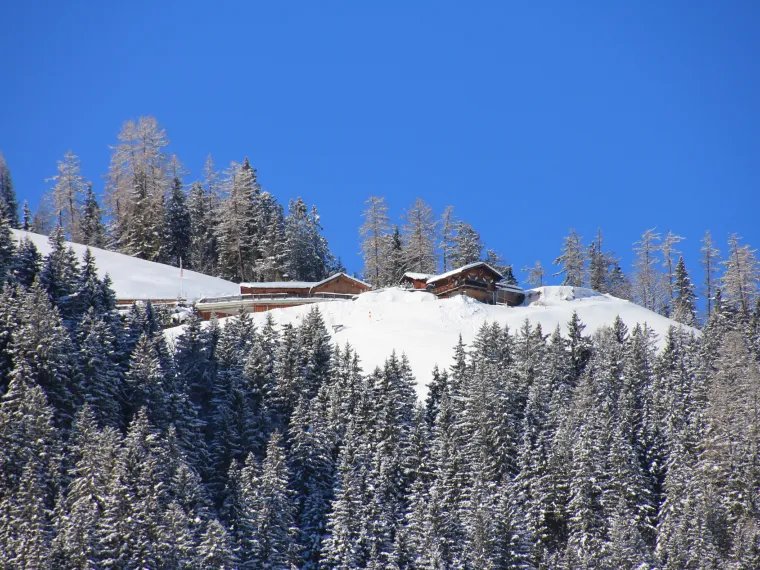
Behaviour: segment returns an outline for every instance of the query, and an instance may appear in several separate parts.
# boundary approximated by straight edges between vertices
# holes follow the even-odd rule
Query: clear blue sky
[[[447,203],[481,232],[483,239],[519,268],[538,259],[549,266],[570,226],[589,239],[600,224],[610,245],[630,263],[632,242],[647,228],[670,229],[689,238],[682,244],[688,266],[696,272],[700,237],[709,228],[724,249],[727,233],[733,230],[760,247],[760,3],[755,1],[531,2],[287,2],[6,2],[0,4],[0,142],[21,199],[37,202],[62,155],[70,148],[81,157],[84,173],[102,190],[110,149],[124,120],[153,114],[167,130],[171,146],[195,178],[209,152],[220,167],[249,155],[264,186],[284,202],[298,195],[318,205],[331,246],[351,271],[361,269],[357,230],[366,196],[384,194],[395,216],[420,195],[440,213]]]

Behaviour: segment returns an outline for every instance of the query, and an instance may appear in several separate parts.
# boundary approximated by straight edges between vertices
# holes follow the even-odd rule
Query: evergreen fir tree
[[[670,316],[676,321],[687,325],[694,326],[697,324],[696,317],[696,298],[693,284],[692,284],[684,263],[683,257],[680,257],[675,269],[674,286],[674,298],[672,304],[673,308]]]
[[[25,231],[31,231],[32,227],[32,222],[33,216],[30,208],[27,201],[25,200],[22,208],[23,214],[21,229]]]
[[[84,200],[79,218],[79,228],[78,232],[80,243],[94,247],[104,248],[106,244],[106,239],[105,228],[102,221],[102,216],[101,209],[92,188],[92,183],[87,183]]]
[[[461,267],[480,260],[483,247],[480,236],[469,224],[460,221],[457,228],[457,232],[454,241],[454,246],[451,255],[451,261],[452,267]]]
[[[183,259],[186,265],[189,256],[192,237],[191,224],[191,219],[186,197],[180,177],[181,167],[174,156],[170,167],[174,172],[169,191],[164,198],[163,206],[164,210],[163,219],[164,225],[161,256],[162,262],[178,267]]]
[[[18,208],[18,204],[14,187],[12,180],[10,171],[4,157],[0,152],[0,218],[6,218],[11,227],[15,228],[19,228]]]
[[[208,524],[203,534],[198,550],[197,564],[203,568],[214,568],[220,570],[234,570],[237,566],[237,558],[230,547],[230,540],[227,530],[216,520],[212,519]]]
[[[394,286],[398,284],[406,270],[405,257],[403,244],[399,228],[396,226],[392,234],[388,237],[389,243],[387,250],[388,250],[385,268],[380,284],[388,286]]]
[[[89,414],[103,426],[109,425],[117,428],[123,425],[121,406],[125,395],[122,391],[123,372],[114,352],[118,348],[110,326],[95,314],[94,309],[90,309],[79,326],[79,363],[82,376],[82,385],[83,399],[89,406]]]
[[[95,415],[89,406],[85,405],[78,414],[72,433],[73,445],[70,452],[72,465],[69,471],[71,482],[64,497],[57,507],[57,534],[54,541],[56,561],[61,567],[84,570],[89,568],[98,555],[97,528],[104,513],[105,503],[104,495],[118,457],[121,441],[120,435],[111,427],[101,431],[98,427]]]
[[[13,278],[21,285],[25,287],[30,287],[40,273],[42,261],[42,257],[33,243],[27,236],[20,241],[16,252],[12,270]]]
[[[11,276],[15,263],[16,251],[9,219],[0,212],[0,284],[7,278]]]
[[[0,403],[0,562],[12,568],[52,568],[53,510],[53,498],[60,480],[60,446],[57,433],[53,423],[53,411],[47,404],[43,390],[32,382],[33,372],[22,359],[17,365],[13,372],[10,384]]]
[[[78,366],[76,350],[56,308],[51,306],[48,296],[39,284],[35,283],[22,297],[18,313],[20,326],[13,338],[12,350],[15,369],[27,367],[38,385],[43,389],[49,402],[55,413],[56,427],[63,428],[69,427],[82,398],[81,377]]]
[[[252,499],[256,514],[255,521],[257,545],[254,551],[254,559],[257,568],[277,570],[291,567],[291,563],[295,561],[295,532],[294,519],[295,511],[292,493],[289,489],[289,471],[287,467],[279,433],[274,432],[267,446],[266,457],[262,465],[261,474],[256,482]]]
[[[79,274],[76,257],[72,250],[66,247],[63,228],[59,225],[49,239],[51,250],[49,254],[45,257],[42,269],[40,273],[40,283],[44,286],[55,305],[59,306],[67,302],[67,297],[74,293]],[[72,308],[68,306],[66,311]]]

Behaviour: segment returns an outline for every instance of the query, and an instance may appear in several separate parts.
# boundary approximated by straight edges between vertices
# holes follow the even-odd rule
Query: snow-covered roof
[[[332,275],[323,280],[314,282],[296,281],[270,282],[254,282],[240,283],[241,287],[259,288],[266,289],[312,289],[329,282],[341,276],[344,276],[349,279],[365,286],[371,289],[371,285],[351,276],[341,272]]]
[[[252,282],[240,283],[240,287],[243,287],[273,289],[284,288],[309,289],[319,283],[317,282],[289,281],[284,281],[282,282]]]
[[[402,276],[414,280],[426,280],[434,276],[431,274],[415,272],[405,272]]]
[[[326,283],[341,276],[344,276],[349,279],[353,281],[363,285],[371,289],[371,285],[367,283],[349,275],[343,272],[339,272],[321,281],[313,283],[312,287],[316,287]]]
[[[481,266],[485,266],[497,275],[499,276],[499,279],[503,279],[503,275],[495,269],[483,261],[478,261],[452,270],[442,274],[431,277],[427,280],[427,284],[431,284],[443,279],[450,277],[470,269]]]
[[[501,282],[503,283],[497,283],[496,286],[498,289],[503,290],[519,292],[523,292],[523,290],[520,286]]]

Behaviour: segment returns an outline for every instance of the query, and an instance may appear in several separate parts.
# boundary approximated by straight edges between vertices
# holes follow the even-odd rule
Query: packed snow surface
[[[365,373],[382,364],[393,350],[407,355],[418,383],[418,394],[423,397],[434,366],[447,367],[451,364],[453,349],[460,334],[466,344],[470,344],[484,322],[496,322],[514,332],[528,319],[535,325],[540,323],[545,334],[550,334],[559,324],[566,333],[566,325],[575,310],[586,327],[585,333],[590,335],[600,327],[611,324],[617,315],[631,328],[637,323],[645,323],[663,339],[670,326],[677,323],[633,303],[583,288],[552,286],[527,291],[524,306],[514,307],[486,305],[468,297],[439,299],[430,293],[392,288],[362,294],[354,301],[331,301],[318,304],[333,341],[342,346],[348,342],[356,349]],[[277,324],[298,324],[312,308],[311,304],[271,311]],[[263,323],[267,313],[251,315],[260,327]],[[168,333],[172,337],[182,331],[179,327]]]
[[[182,280],[178,268],[135,258],[127,255],[90,247],[101,279],[107,272],[113,282],[113,286],[117,299],[175,299],[181,296],[193,301],[203,296],[239,295],[239,285],[225,280],[190,271],[184,269]],[[44,257],[51,249],[47,236],[19,230],[12,230],[16,240],[28,237]],[[72,247],[80,261],[88,246],[67,242],[67,246]]]

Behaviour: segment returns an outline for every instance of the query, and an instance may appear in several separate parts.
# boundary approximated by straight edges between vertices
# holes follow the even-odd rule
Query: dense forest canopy
[[[43,260],[29,241],[14,244],[6,218],[0,226],[0,456],[0,558],[6,568],[394,568],[398,569],[489,568],[756,568],[760,566],[759,468],[760,424],[760,304],[747,309],[741,298],[716,294],[710,317],[699,337],[671,327],[658,353],[653,333],[644,325],[615,321],[589,338],[575,316],[565,336],[526,323],[517,331],[486,323],[472,344],[453,346],[453,366],[435,370],[425,402],[417,401],[412,374],[404,354],[389,354],[384,367],[365,371],[351,346],[333,346],[317,307],[297,326],[278,326],[272,313],[260,328],[246,314],[204,326],[195,312],[174,345],[167,344],[158,313],[148,302],[120,317],[108,281],[99,280],[92,255],[79,260],[65,246],[61,226],[50,236],[52,251]]]

